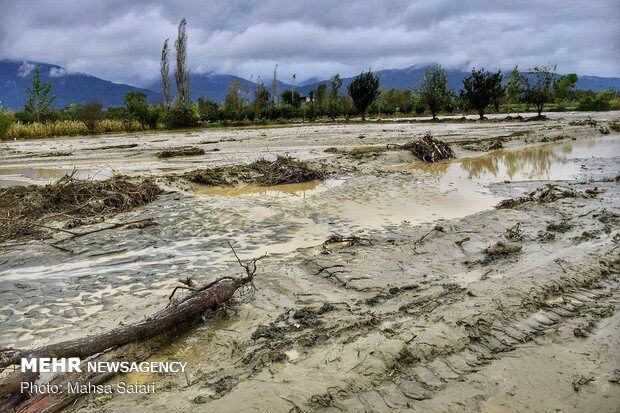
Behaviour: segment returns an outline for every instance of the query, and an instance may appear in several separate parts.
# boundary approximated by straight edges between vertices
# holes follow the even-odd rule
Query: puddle
[[[394,171],[413,171],[434,174],[442,174],[441,184],[445,186],[463,179],[471,179],[483,183],[497,182],[506,180],[517,181],[550,180],[569,180],[579,173],[581,166],[577,160],[591,158],[608,158],[620,156],[620,140],[611,138],[602,138],[579,142],[567,141],[559,143],[553,143],[518,149],[495,151],[484,155],[433,164],[425,164],[421,162],[414,162],[392,166],[387,169]]]
[[[69,174],[73,173],[75,178],[82,179],[105,179],[111,177],[113,173],[111,168],[103,169],[74,169],[73,167],[55,168],[43,168],[3,167],[0,170],[0,187],[7,187],[15,185],[19,185],[42,184],[54,182]]]

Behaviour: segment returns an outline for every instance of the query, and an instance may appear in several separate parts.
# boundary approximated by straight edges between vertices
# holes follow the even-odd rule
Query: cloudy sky
[[[506,69],[518,64],[522,68],[548,63],[558,63],[558,72],[620,77],[620,1],[616,0],[520,0],[504,1],[478,0],[383,0],[379,1],[285,0],[184,0],[178,1],[118,0],[0,0],[0,59],[43,61],[119,82],[145,85],[157,78],[161,45],[166,38],[175,39],[178,21],[186,16],[189,27],[189,67],[194,72],[214,71],[245,76],[255,75],[269,76],[275,64],[279,65],[280,78],[286,82],[294,72],[301,79],[315,76],[323,78],[337,72],[348,76],[370,67],[374,70],[405,67],[416,64],[437,62],[451,68],[485,67]]]

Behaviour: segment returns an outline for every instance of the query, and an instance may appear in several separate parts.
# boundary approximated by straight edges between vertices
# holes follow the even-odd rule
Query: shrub
[[[611,90],[598,92],[595,97],[588,95],[583,98],[579,103],[577,110],[582,111],[607,111],[612,109],[612,102],[614,98],[614,92]]]
[[[2,107],[0,105],[0,139],[6,137],[7,133],[9,130],[14,121],[14,115],[12,112],[4,111]]]
[[[80,106],[76,108],[75,113],[76,118],[83,123],[86,127],[89,133],[93,133],[97,130],[97,126],[98,126],[103,116],[102,107],[99,103],[95,102],[91,102]]]
[[[165,122],[168,127],[172,128],[195,127],[200,119],[200,115],[196,106],[191,102],[184,102],[176,96],[170,108],[165,115]]]

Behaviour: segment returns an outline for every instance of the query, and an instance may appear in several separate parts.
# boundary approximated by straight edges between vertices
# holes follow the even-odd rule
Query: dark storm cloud
[[[348,2],[327,0],[300,1],[268,0],[209,1],[195,0],[160,2],[145,0],[130,1],[36,0],[1,0],[0,5],[0,58],[42,61],[59,64],[73,71],[81,71],[114,80],[144,84],[157,77],[160,48],[164,38],[175,38],[177,22],[184,16],[189,20],[189,62],[192,70],[226,72],[248,77],[252,74],[268,76],[277,62],[283,81],[293,73],[298,73],[298,79],[313,76],[326,77],[335,72],[350,75],[370,67],[377,69],[400,67],[436,61],[452,68],[486,67],[507,69],[517,64],[524,68],[547,63],[557,63],[559,71],[620,77],[620,3],[616,0],[584,1],[494,1],[400,0]]]

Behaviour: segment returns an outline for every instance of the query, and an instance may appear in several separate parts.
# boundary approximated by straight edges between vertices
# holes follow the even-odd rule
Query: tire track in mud
[[[470,341],[461,351],[445,352],[427,357],[423,361],[404,345],[391,369],[385,372],[384,377],[372,382],[371,389],[351,392],[341,388],[322,395],[313,396],[309,402],[316,407],[331,408],[344,411],[386,411],[391,409],[415,407],[415,402],[432,398],[452,384],[463,380],[469,375],[501,358],[502,354],[513,351],[537,338],[555,330],[569,321],[579,321],[573,333],[577,337],[586,337],[601,319],[609,317],[616,311],[616,296],[619,290],[620,258],[600,260],[601,274],[574,285],[567,284],[558,294],[558,284],[548,287],[544,298],[534,304],[524,299],[523,305],[533,310],[523,316],[505,318],[499,326],[488,323],[478,323],[466,326]]]

